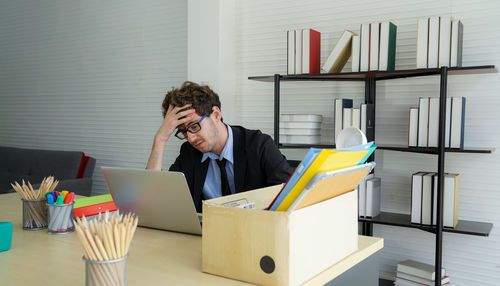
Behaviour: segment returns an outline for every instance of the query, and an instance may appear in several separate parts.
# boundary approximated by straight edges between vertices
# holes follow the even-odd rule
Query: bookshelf
[[[350,81],[365,82],[365,103],[373,103],[376,114],[376,82],[382,80],[430,76],[440,76],[440,81],[439,140],[437,148],[430,148],[399,146],[378,146],[377,150],[420,153],[429,154],[438,156],[437,171],[438,176],[437,215],[437,226],[425,226],[410,223],[410,215],[396,213],[382,212],[379,216],[372,218],[358,218],[362,225],[362,234],[367,235],[373,235],[373,224],[380,224],[400,227],[415,228],[435,234],[435,270],[437,278],[441,276],[442,260],[442,240],[443,232],[448,232],[468,235],[489,236],[493,223],[460,220],[456,228],[444,228],[442,220],[443,212],[443,197],[445,154],[450,152],[488,154],[494,152],[496,148],[488,147],[468,147],[463,149],[449,148],[444,148],[445,134],[445,121],[447,89],[447,79],[449,75],[484,74],[497,72],[495,65],[485,65],[481,66],[457,67],[450,68],[446,67],[428,69],[415,69],[388,71],[355,72],[322,74],[281,75],[277,74],[270,76],[256,76],[248,77],[249,80],[268,82],[274,83],[274,140],[278,147],[284,149],[300,149],[313,147],[322,148],[334,148],[334,145],[286,144],[279,144],[280,82],[293,81]],[[374,138],[366,138],[370,141],[375,141],[376,131],[376,122],[374,122]],[[440,281],[436,281],[436,285],[440,285]]]

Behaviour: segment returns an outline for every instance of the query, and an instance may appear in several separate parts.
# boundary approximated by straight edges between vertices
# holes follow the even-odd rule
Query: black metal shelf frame
[[[438,224],[434,227],[417,227],[423,230],[435,233],[435,269],[436,277],[441,277],[442,255],[442,241],[443,231],[447,231],[477,235],[488,235],[492,225],[484,222],[483,229],[488,232],[479,234],[468,232],[452,231],[448,229],[444,229],[442,220],[443,212],[443,196],[444,174],[445,152],[467,152],[467,150],[449,149],[444,149],[445,135],[445,122],[447,87],[447,78],[449,75],[491,73],[497,72],[495,66],[491,65],[485,66],[458,67],[452,68],[444,67],[432,69],[419,69],[392,71],[383,71],[348,73],[318,74],[284,75],[276,74],[273,76],[263,76],[249,77],[250,80],[269,82],[274,82],[274,140],[278,147],[293,148],[291,144],[280,144],[279,139],[280,92],[280,81],[365,81],[365,103],[374,104],[374,113],[376,113],[376,80],[383,80],[436,75],[440,75],[440,90],[439,131],[438,148],[431,148],[381,147],[377,149],[398,151],[428,153],[438,155],[438,171],[437,220]],[[359,219],[362,224],[362,230],[364,235],[373,235],[373,223],[391,224],[391,221],[379,221],[371,219]],[[494,149],[475,148],[468,151],[471,153],[491,153]],[[392,225],[407,227],[413,227],[410,225],[393,223]],[[468,226],[476,222],[462,221]],[[441,286],[441,280],[436,280],[436,285]],[[373,122],[374,130],[373,134],[376,134],[375,130],[376,122]],[[366,138],[370,141],[375,141],[375,138]],[[300,145],[303,147],[308,145]]]

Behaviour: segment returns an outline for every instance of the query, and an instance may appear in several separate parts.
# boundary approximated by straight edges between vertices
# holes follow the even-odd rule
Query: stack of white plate
[[[312,114],[280,114],[280,143],[297,144],[320,144],[321,140],[321,125],[323,120],[322,115]]]

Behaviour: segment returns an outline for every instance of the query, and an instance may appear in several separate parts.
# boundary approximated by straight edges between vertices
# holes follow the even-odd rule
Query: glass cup
[[[73,207],[74,203],[70,203],[66,204],[46,204],[48,211],[48,234],[60,234],[69,233],[74,231],[73,218]]]
[[[85,262],[85,286],[111,285],[116,285],[123,286],[127,285],[126,276],[126,262],[128,256],[124,256],[124,257],[112,260],[100,261],[89,260],[84,257],[82,258]]]
[[[42,229],[47,228],[48,224],[47,223],[47,218],[46,199],[36,200],[30,200],[22,199],[23,203],[23,230],[38,230]]]

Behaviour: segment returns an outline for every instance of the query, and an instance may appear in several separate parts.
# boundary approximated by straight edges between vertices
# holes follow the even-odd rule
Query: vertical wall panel
[[[498,21],[500,2],[492,0],[478,1],[371,1],[365,0],[347,1],[242,1],[238,10],[238,31],[235,43],[238,49],[237,62],[238,93],[237,101],[243,125],[261,129],[272,135],[273,130],[273,84],[247,80],[248,76],[286,74],[286,31],[291,29],[314,28],[322,33],[321,46],[321,58],[323,63],[344,28],[358,33],[360,23],[390,20],[398,26],[396,57],[396,69],[415,69],[416,39],[416,24],[417,18],[450,14],[464,23],[463,66],[478,65],[500,65],[500,28]],[[481,237],[444,233],[443,265],[455,285],[497,285],[500,278],[500,237],[498,233],[500,222],[499,153],[488,155],[446,153],[446,171],[461,173],[459,213],[459,219],[491,222],[495,225],[489,237]],[[450,96],[467,96],[465,139],[465,145],[472,147],[499,147],[500,133],[496,132],[500,119],[499,106],[500,74],[449,76],[448,91]],[[419,97],[439,97],[439,77],[423,77],[377,82],[376,144],[406,144],[407,133],[408,107],[417,106]],[[281,82],[281,108],[283,113],[316,113],[325,116],[322,133],[322,142],[331,142],[333,115],[333,98],[340,97],[354,99],[354,105],[359,105],[364,98],[364,84],[355,82]],[[437,167],[437,156],[383,151],[376,151],[376,175],[382,177],[382,210],[409,214],[410,209],[410,173],[422,170],[435,171]],[[397,262],[410,258],[429,263],[434,263],[434,235],[413,229],[374,225],[374,234],[385,238],[385,247],[381,253],[381,276],[387,278],[394,277]],[[301,159],[305,151],[284,150],[289,158]],[[351,71],[350,60],[343,71]]]
[[[0,108],[0,145],[33,148],[82,151],[97,159],[93,190],[94,194],[107,192],[100,170],[100,166],[115,166],[145,168],[154,135],[161,122],[161,105],[165,92],[173,86],[179,86],[187,77],[187,2],[182,0],[137,2],[133,1],[58,1],[2,1],[0,12]],[[177,154],[180,143],[173,139],[167,146],[165,167],[169,165]]]

